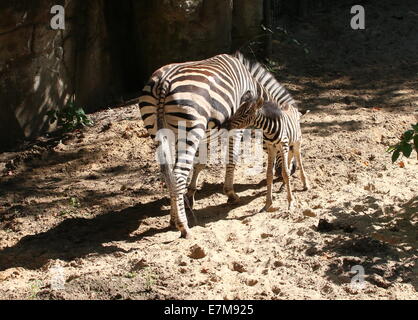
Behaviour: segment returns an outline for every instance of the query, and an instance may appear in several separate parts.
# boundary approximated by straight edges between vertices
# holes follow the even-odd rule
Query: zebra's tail
[[[176,181],[173,170],[174,158],[172,154],[172,148],[175,143],[175,137],[172,131],[168,127],[166,120],[164,107],[165,101],[170,89],[170,84],[168,81],[164,81],[161,86],[159,97],[160,97],[157,110],[157,140],[161,142],[157,150],[159,164],[171,198],[177,197]],[[196,226],[197,224],[197,219],[187,197],[185,197],[185,202],[193,215]]]
[[[158,159],[161,169],[163,175],[171,196],[175,193],[175,178],[173,172],[173,158],[171,150],[172,145],[173,141],[172,142],[170,138],[174,137],[169,131],[166,121],[164,106],[166,98],[170,88],[170,84],[168,81],[164,81],[160,87],[158,107],[157,108],[157,139],[160,143],[158,149]]]

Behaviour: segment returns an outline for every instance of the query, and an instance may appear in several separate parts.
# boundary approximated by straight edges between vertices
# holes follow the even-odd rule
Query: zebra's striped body
[[[289,209],[293,206],[293,197],[289,180],[291,173],[289,168],[291,157],[289,157],[289,151],[292,147],[294,156],[301,172],[302,181],[304,186],[304,190],[308,190],[309,186],[304,169],[301,157],[301,144],[302,136],[300,126],[300,119],[301,115],[297,109],[293,104],[289,105],[284,108],[278,108],[275,102],[270,102],[256,101],[255,98],[250,98],[247,102],[243,104],[229,121],[227,129],[239,129],[249,127],[263,130],[263,135],[268,155],[267,178],[267,195],[266,204],[262,211],[268,211],[272,205],[273,168],[277,160],[280,162],[278,166],[281,170],[284,183],[287,189]]]
[[[139,103],[142,118],[147,129],[152,138],[157,138],[163,151],[158,153],[163,173],[165,177],[170,194],[171,202],[171,223],[175,223],[184,237],[188,237],[190,232],[187,221],[184,204],[184,197],[187,187],[187,182],[200,141],[205,137],[207,129],[221,128],[222,124],[234,114],[238,107],[242,97],[247,91],[256,92],[257,83],[243,64],[235,57],[228,55],[220,55],[203,61],[191,62],[169,65],[157,70],[143,90]],[[175,153],[175,163],[171,166],[167,160],[171,157],[168,151],[172,147],[167,140],[158,136],[158,132],[163,129],[170,129],[176,137],[175,144],[184,143],[185,148]],[[231,190],[227,190],[233,198],[232,179],[231,175],[233,164],[228,164],[225,189],[231,186]],[[187,133],[187,141],[179,141],[178,136],[179,121],[184,121]]]
[[[160,142],[158,153],[160,164],[170,193],[171,203],[171,223],[175,224],[181,232],[183,237],[188,237],[190,233],[187,221],[184,204],[187,182],[200,141],[204,138],[210,129],[220,129],[229,118],[236,112],[244,95],[249,91],[253,95],[262,97],[264,101],[276,101],[278,105],[287,104],[293,101],[286,91],[261,65],[248,62],[239,52],[234,56],[223,54],[202,61],[173,64],[163,67],[155,72],[144,89],[139,101],[142,119],[151,137]],[[230,200],[238,199],[233,188],[233,179],[236,149],[230,141],[229,163],[227,165],[224,189]],[[188,196],[192,198],[196,188],[198,176],[204,165],[200,164],[195,167]],[[187,139],[179,139],[179,122],[183,122],[187,133]],[[170,141],[160,132],[168,129],[172,131],[175,137],[174,141]],[[181,143],[185,147],[178,150],[177,146]],[[174,164],[169,163],[171,158],[175,159]],[[176,152],[172,153],[174,143]]]

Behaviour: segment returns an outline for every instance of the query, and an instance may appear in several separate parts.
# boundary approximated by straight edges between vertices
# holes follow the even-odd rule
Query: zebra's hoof
[[[230,204],[234,205],[239,203],[240,201],[240,197],[235,194],[228,196],[228,200],[227,203]]]

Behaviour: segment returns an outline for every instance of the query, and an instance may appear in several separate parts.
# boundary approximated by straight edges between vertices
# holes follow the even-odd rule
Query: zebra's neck
[[[274,101],[281,107],[286,104],[289,105],[293,105],[295,102],[291,95],[276,79],[272,73],[267,70],[259,63],[255,61],[251,61],[245,58],[240,52],[236,52],[235,56],[246,68],[254,79],[256,88],[261,85],[263,91],[259,91],[259,93],[262,92],[263,98],[267,101]]]

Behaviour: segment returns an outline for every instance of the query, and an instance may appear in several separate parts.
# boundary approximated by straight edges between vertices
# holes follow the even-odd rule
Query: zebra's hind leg
[[[205,166],[207,165],[198,163],[194,166],[193,173],[188,189],[186,196],[188,200],[190,207],[190,209],[193,209],[195,198],[195,194],[197,190],[197,187],[199,176],[202,170],[203,170],[207,167]]]
[[[239,157],[241,150],[241,141],[243,134],[243,130],[232,130],[228,140],[228,156],[226,168],[225,182],[224,187],[224,192],[228,197],[228,203],[235,204],[239,202],[239,196],[235,193],[234,186],[234,176],[236,164],[238,163]]]
[[[187,190],[187,182],[193,166],[195,156],[199,146],[199,144],[205,133],[203,129],[192,129],[187,135],[187,140],[182,139],[178,139],[177,144],[177,157],[173,172],[175,180],[175,188],[174,215],[176,222],[176,226],[181,233],[183,238],[191,238],[191,232],[188,223],[185,207],[185,197]]]
[[[304,168],[301,155],[301,143],[300,141],[296,143],[295,142],[294,151],[295,157],[298,163],[299,168],[301,172],[301,177],[303,185],[303,191],[305,191],[309,190],[310,187],[309,184]]]
[[[268,157],[267,174],[266,172],[267,180],[267,188],[266,203],[264,207],[261,211],[262,212],[270,211],[272,208],[273,201],[272,194],[273,184],[274,172],[273,172],[276,159],[277,150],[274,146],[269,146],[268,149]]]

